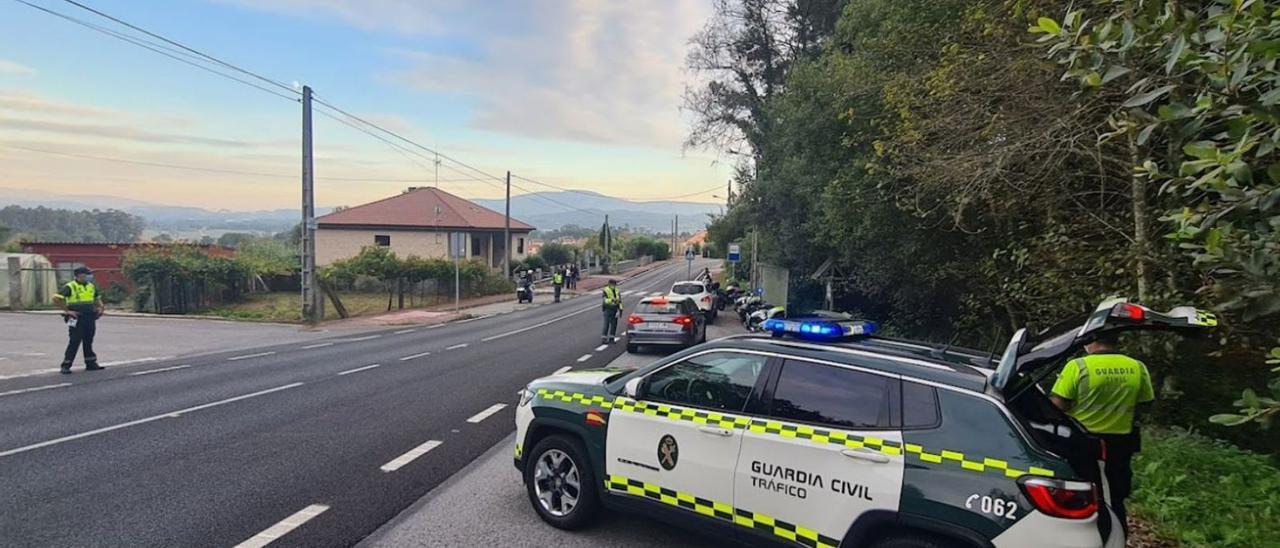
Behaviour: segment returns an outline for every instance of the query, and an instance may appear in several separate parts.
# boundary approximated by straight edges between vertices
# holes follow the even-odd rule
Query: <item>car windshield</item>
[[[687,284],[678,284],[673,286],[671,293],[683,295],[695,295],[705,291],[704,285],[693,283],[689,283]]]
[[[636,312],[640,314],[678,314],[680,311],[680,305],[678,301],[661,301],[659,302],[642,302],[637,308]]]

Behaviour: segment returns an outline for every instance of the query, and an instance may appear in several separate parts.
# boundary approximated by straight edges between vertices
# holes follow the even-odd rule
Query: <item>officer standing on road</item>
[[[617,337],[617,328],[618,318],[621,312],[622,299],[615,279],[610,279],[603,290],[603,305],[604,323],[602,333],[602,342],[610,344],[616,341]]]
[[[552,279],[554,290],[554,302],[560,302],[562,288],[565,282],[565,277],[563,269],[557,268],[554,273]]]
[[[1128,528],[1125,500],[1132,491],[1132,458],[1140,449],[1140,431],[1134,424],[1135,413],[1154,400],[1154,392],[1149,372],[1142,362],[1115,352],[1116,334],[1102,336],[1085,347],[1089,355],[1070,361],[1059,376],[1052,389],[1052,399],[1055,405],[1075,418],[1091,433],[1103,441],[1103,462],[1107,488],[1110,495],[1110,504],[1127,534]]]
[[[62,306],[69,334],[69,340],[61,366],[61,374],[69,374],[79,348],[83,345],[86,370],[91,371],[104,369],[97,362],[97,356],[92,347],[96,330],[96,320],[101,317],[104,311],[104,306],[92,280],[92,271],[84,266],[74,269],[74,279],[66,284],[53,299]]]

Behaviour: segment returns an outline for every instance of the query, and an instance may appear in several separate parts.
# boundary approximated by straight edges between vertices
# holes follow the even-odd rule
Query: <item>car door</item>
[[[706,327],[706,319],[704,314],[702,314],[697,306],[692,300],[686,299],[683,304],[684,306],[684,314],[688,315],[693,319],[694,323],[693,329],[691,334],[692,344],[699,344],[704,338]]]
[[[734,485],[734,468],[743,432],[749,421],[742,413],[770,359],[767,355],[742,351],[717,350],[695,354],[651,373],[643,381],[636,399],[620,398],[610,412],[606,444],[606,487],[612,492],[643,497],[675,507],[724,520],[730,520]]]
[[[735,476],[735,506],[740,510],[786,526],[769,528],[753,527],[754,531],[811,546],[836,546],[858,516],[872,510],[898,510],[903,471],[903,446],[900,428],[900,379],[895,376],[833,364],[787,358],[766,396],[767,420],[754,420],[744,434]]]

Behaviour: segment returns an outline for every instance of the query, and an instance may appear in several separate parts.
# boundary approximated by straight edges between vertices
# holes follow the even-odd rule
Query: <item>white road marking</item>
[[[310,345],[302,346],[301,349],[312,349],[326,347],[331,346],[335,343],[331,342],[324,343],[319,343]]]
[[[0,357],[0,361],[4,361],[10,359],[7,357]]]
[[[398,335],[401,334],[405,334],[412,333],[418,330],[416,329],[418,328],[414,328],[410,329],[406,329],[393,332]]]
[[[64,387],[71,386],[73,383],[59,383],[61,384],[39,386],[30,388],[0,392],[0,396],[5,396],[35,392]]]
[[[482,342],[488,342],[522,333],[554,323],[571,317],[598,309],[594,307],[591,307],[574,312],[540,323],[509,332],[489,337],[482,339]]]
[[[588,360],[592,357],[592,354],[584,354],[584,355],[578,358],[576,362],[580,363],[584,362]]]
[[[187,365],[183,365],[168,367],[161,368],[145,371],[130,373],[130,376],[136,376],[183,369],[191,367],[188,363]]]
[[[565,366],[558,369],[554,372],[553,371],[553,375],[558,375],[566,372],[572,369],[572,367],[570,366]]]
[[[430,352],[425,352],[416,354],[399,358],[399,361],[407,361],[427,356],[431,354]]]
[[[297,512],[251,538],[239,544],[234,548],[261,548],[266,546],[281,537],[296,529],[312,519],[328,510],[329,506],[318,504],[313,504]]]
[[[238,356],[227,358],[227,361],[235,361],[254,358],[268,356],[276,354],[273,350],[269,352],[265,352]]]
[[[593,349],[597,352],[600,352],[605,350],[608,346],[607,344],[603,344]]]
[[[39,357],[48,355],[46,353],[38,352],[29,352],[27,353],[23,353],[22,356],[31,357]]]
[[[357,342],[369,340],[377,339],[381,337],[381,335],[371,335],[367,336],[347,339],[343,339],[339,342]]]
[[[304,385],[303,381],[290,384],[200,405],[101,428],[12,449],[0,452],[0,457],[9,456],[96,435],[168,418],[177,418],[183,414],[206,409],[297,387]]]
[[[465,348],[470,345],[468,344],[470,343],[460,343],[462,344],[458,344],[447,347],[446,348],[445,350],[454,350],[458,349]]]
[[[380,367],[382,364],[372,364],[366,366],[344,371],[338,373],[338,376],[342,376],[350,374],[368,370]]]
[[[393,472],[397,470],[442,444],[442,441],[434,440],[430,440],[418,446],[397,458],[380,467],[383,472]]]
[[[436,324],[426,327],[426,329],[436,329],[442,327],[447,324],[439,323],[441,324]]]
[[[508,405],[499,403],[492,406],[469,418],[466,422],[474,424],[480,422],[504,409]]]
[[[492,316],[492,314],[484,315],[470,318],[454,322],[458,324],[467,323],[484,319],[488,318]]]
[[[165,356],[161,357],[147,357],[135,359],[99,363],[105,367],[111,366],[128,365],[153,362],[174,358],[176,356]]]

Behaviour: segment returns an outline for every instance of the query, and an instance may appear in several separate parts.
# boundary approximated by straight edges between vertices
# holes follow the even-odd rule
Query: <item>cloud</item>
[[[158,132],[117,125],[91,124],[5,117],[0,120],[0,128],[58,134],[77,137],[99,137],[147,143],[205,145],[238,148],[252,147],[256,145],[247,141]]]
[[[4,109],[25,112],[34,112],[81,117],[103,118],[117,115],[114,111],[89,105],[54,100],[31,92],[21,91],[0,90],[0,109]]]
[[[378,80],[392,85],[436,93],[455,94],[473,104],[470,122],[476,128],[524,137],[678,149],[686,130],[678,108],[684,84],[683,64],[688,40],[710,15],[710,6],[704,1],[638,0],[567,0],[530,3],[508,0],[492,0],[479,9],[475,3],[456,0],[425,2],[418,0],[225,0],[248,8],[308,18],[334,18],[369,31],[386,31],[411,37],[424,35],[447,38],[456,48],[426,51],[400,47],[388,51],[402,66],[379,75]]]
[[[9,75],[24,76],[33,75],[36,73],[35,69],[22,64],[4,59],[0,59],[0,75]]]

